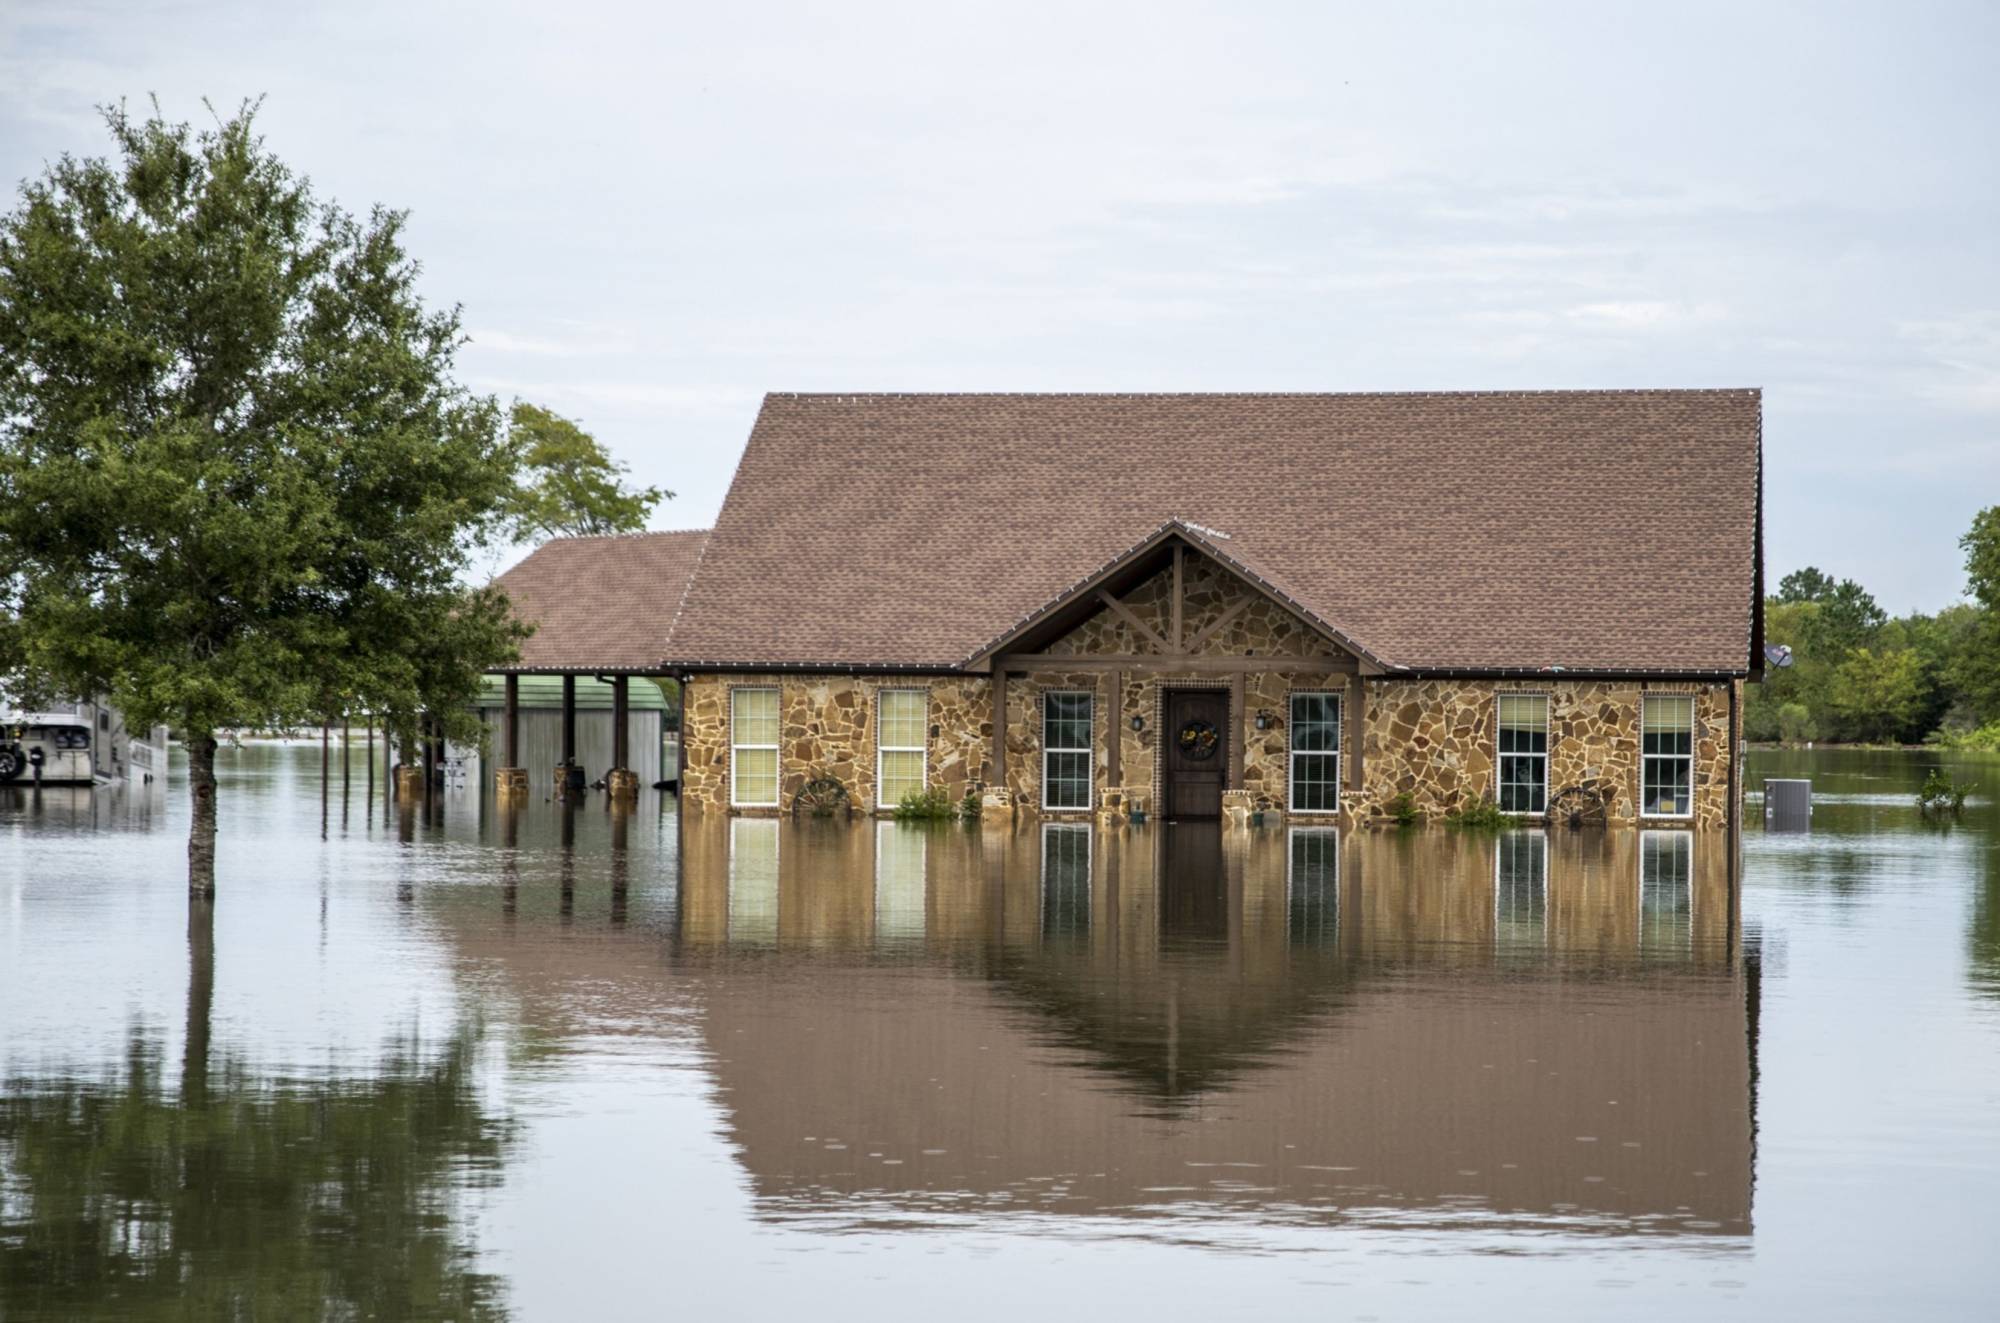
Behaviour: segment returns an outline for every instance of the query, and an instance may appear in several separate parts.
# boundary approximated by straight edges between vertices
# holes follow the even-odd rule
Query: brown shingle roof
[[[953,667],[1176,518],[1208,535],[1235,560],[1389,667],[1422,670],[1743,671],[1748,664],[1759,492],[1761,395],[1744,389],[1312,395],[768,395],[668,647],[676,664]]]
[[[707,529],[558,539],[545,543],[496,580],[508,594],[519,617],[538,627],[522,645],[520,663],[502,670],[531,671],[655,670],[666,649],[669,632],[683,593],[709,535]]]

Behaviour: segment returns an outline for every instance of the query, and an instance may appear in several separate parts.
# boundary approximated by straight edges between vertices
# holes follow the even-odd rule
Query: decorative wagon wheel
[[[846,810],[849,803],[848,791],[836,778],[821,776],[808,781],[794,797],[791,807],[792,816],[797,817],[802,810],[816,818],[827,818]]]
[[[1608,805],[1603,795],[1596,787],[1589,785],[1574,785],[1557,792],[1550,800],[1547,812],[1547,821],[1551,824],[1564,824],[1574,831],[1586,827],[1603,827],[1608,817]]]

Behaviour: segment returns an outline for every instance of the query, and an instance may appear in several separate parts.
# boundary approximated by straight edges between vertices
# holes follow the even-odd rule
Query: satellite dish
[[[1791,666],[1793,661],[1792,649],[1788,645],[1778,644],[1767,644],[1764,648],[1764,654],[1768,663],[1775,668],[1787,668]]]

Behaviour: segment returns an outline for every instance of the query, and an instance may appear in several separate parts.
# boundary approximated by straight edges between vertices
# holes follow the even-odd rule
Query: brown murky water
[[[670,798],[629,816],[536,802],[515,816],[455,793],[434,822],[365,804],[359,761],[345,810],[336,778],[322,827],[317,747],[253,746],[229,759],[221,900],[191,924],[181,888],[181,791],[0,793],[0,1317],[649,1317],[693,1307],[706,1317],[1105,1314],[1318,1316],[1979,1317],[2000,1283],[1989,1218],[2000,1189],[2000,846],[1990,792],[1954,824],[1924,823],[1909,800],[1932,755],[1758,755],[1752,774],[1814,776],[1822,796],[1809,834],[1746,833],[1741,852],[1681,833],[1471,835],[1275,828],[1232,837],[1202,826],[975,828],[706,821],[680,837]],[[2000,760],[1961,760],[1960,774],[2000,787]]]

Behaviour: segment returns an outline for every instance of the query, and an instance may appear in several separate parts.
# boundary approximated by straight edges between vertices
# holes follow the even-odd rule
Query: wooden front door
[[[1170,820],[1219,818],[1229,759],[1229,698],[1225,690],[1166,689],[1163,762],[1165,817]]]

